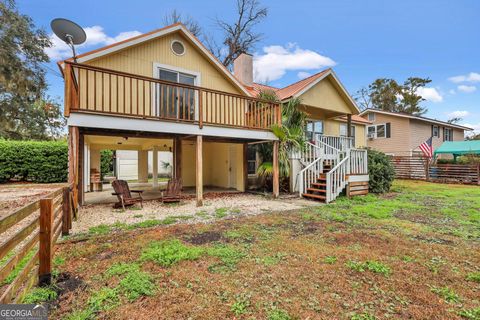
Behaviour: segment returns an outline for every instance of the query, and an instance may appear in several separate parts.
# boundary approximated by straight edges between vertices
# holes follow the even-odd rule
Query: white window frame
[[[375,113],[371,112],[369,113],[368,113],[367,117],[368,121],[373,121],[371,122],[375,121],[376,116]],[[371,118],[372,115],[372,120]]]
[[[325,124],[324,120],[314,119],[306,119],[306,125],[308,129],[308,123],[312,123],[313,127],[313,131],[308,131],[309,133],[313,132],[313,140],[315,140],[317,134],[323,135],[324,133],[325,128]],[[317,133],[315,124],[316,123],[318,122],[322,123],[322,131]],[[307,130],[304,131],[307,132]]]
[[[339,130],[339,136],[346,137],[348,136],[348,124],[340,123]],[[342,134],[342,128],[344,128],[344,130],[345,134]]]
[[[174,72],[186,74],[194,77],[194,86],[201,86],[201,72],[186,69],[170,65],[154,62],[153,65],[153,72],[154,78],[159,79],[160,75],[160,69],[164,70]],[[195,121],[198,121],[199,117],[198,111],[199,113],[198,103],[199,99],[197,90],[195,92]],[[155,87],[152,91],[152,115],[158,116],[157,111],[155,107],[156,106],[155,95]]]
[[[379,124],[371,125],[367,126],[367,135],[368,137],[369,129],[370,128],[374,127],[372,128],[376,129],[374,131],[374,139],[383,139],[387,137],[386,127],[386,123],[383,123]],[[378,130],[377,130],[379,126],[383,126],[384,128],[384,136],[382,137],[378,137]]]
[[[437,125],[433,125],[432,131],[432,135],[433,137],[440,138],[440,127]],[[437,134],[435,134],[435,129],[437,130]]]

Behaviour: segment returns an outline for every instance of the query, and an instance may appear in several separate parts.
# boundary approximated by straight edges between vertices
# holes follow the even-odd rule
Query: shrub
[[[7,182],[11,180],[36,182],[39,183],[46,183],[63,182],[67,181],[68,171],[68,144],[64,141],[18,141],[0,140],[0,182]]]
[[[395,173],[393,166],[390,161],[387,155],[381,152],[375,150],[369,149],[368,152],[368,160],[369,182],[369,191],[372,193],[383,193],[389,191],[394,179]]]

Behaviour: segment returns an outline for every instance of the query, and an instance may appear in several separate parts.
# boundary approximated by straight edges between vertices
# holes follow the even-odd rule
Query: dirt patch
[[[7,184],[0,185],[0,217],[5,216],[14,211],[32,202],[37,200],[62,186],[62,184],[37,184],[15,183]]]
[[[398,192],[390,192],[388,193],[382,194],[381,193],[380,198],[385,199],[392,199],[396,198],[399,194]]]
[[[455,242],[451,240],[440,238],[432,237],[428,237],[420,235],[416,235],[411,238],[413,239],[427,243],[435,244],[450,245],[455,245]]]
[[[222,241],[224,242],[226,240],[221,232],[213,231],[208,231],[206,232],[200,233],[184,238],[185,241],[195,245],[202,245],[214,242],[218,242]]]
[[[298,237],[304,235],[315,234],[321,232],[321,224],[317,222],[311,221],[307,221],[309,222],[298,223],[294,223],[290,224],[290,227],[292,231],[292,237]]]

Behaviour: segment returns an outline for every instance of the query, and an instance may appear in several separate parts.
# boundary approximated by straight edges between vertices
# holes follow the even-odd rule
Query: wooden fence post
[[[39,246],[39,285],[47,285],[51,284],[52,256],[52,241],[53,215],[53,199],[50,198],[40,199],[40,217],[39,221],[40,223]]]
[[[62,211],[62,235],[64,236],[69,234],[69,227],[70,225],[69,220],[71,219],[70,198],[70,192],[69,187],[64,187],[66,188],[63,188]]]
[[[477,184],[480,185],[480,162],[477,166]]]
[[[425,179],[426,181],[430,181],[430,160],[429,158],[425,158]]]

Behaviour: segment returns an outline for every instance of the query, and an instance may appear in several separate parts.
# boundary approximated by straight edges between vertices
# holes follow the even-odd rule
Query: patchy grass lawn
[[[56,273],[77,280],[77,286],[60,293],[51,304],[54,308],[52,318],[81,319],[234,319],[480,319],[480,186],[445,185],[398,180],[389,194],[379,196],[371,195],[351,199],[341,198],[335,204],[315,206],[292,212],[273,213],[237,218],[221,219],[214,223],[180,224],[147,228],[128,228],[69,239],[57,247],[57,256],[63,262],[56,267]]]

